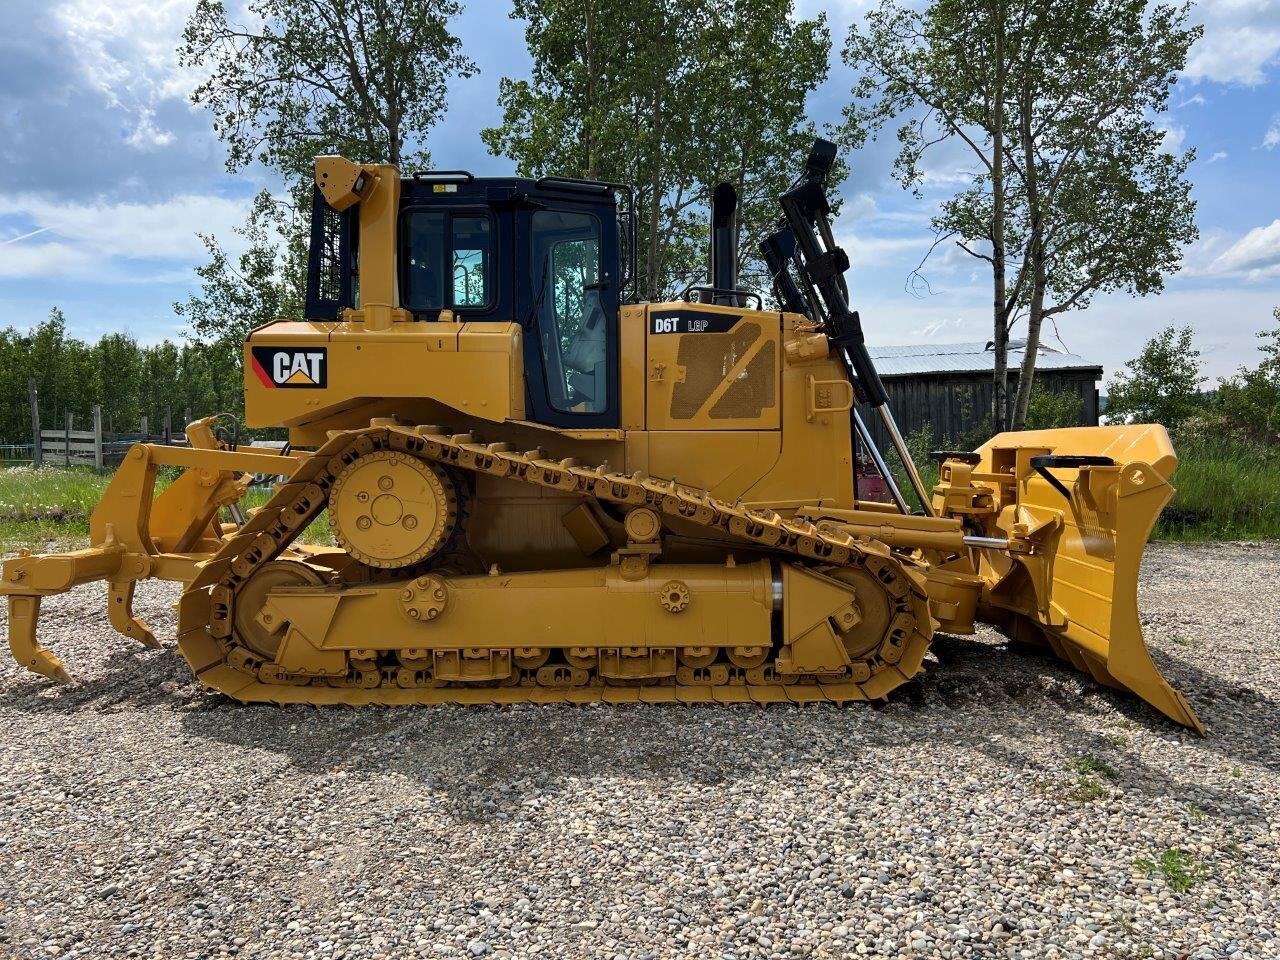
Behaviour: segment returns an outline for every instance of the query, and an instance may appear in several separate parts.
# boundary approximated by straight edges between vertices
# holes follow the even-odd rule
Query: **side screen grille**
[[[774,373],[776,368],[775,343],[771,340],[763,344],[758,353],[748,363],[744,371],[712,407],[709,414],[712,420],[729,419],[754,419],[759,417],[765,409],[772,407],[775,402],[775,380]]]
[[[339,246],[339,233],[341,225],[341,215],[325,204],[321,210],[322,224],[322,231],[317,260],[318,285],[317,296],[323,300],[337,300],[341,298],[342,286],[341,278],[342,262]]]
[[[775,403],[775,345],[772,340],[758,344],[763,332],[759,323],[741,322],[728,332],[682,334],[676,359],[684,378],[673,386],[670,416],[672,420],[693,420],[715,394],[719,393],[708,416],[713,419],[755,418]],[[754,348],[759,350],[742,369],[739,364]],[[734,382],[725,384],[731,376]]]

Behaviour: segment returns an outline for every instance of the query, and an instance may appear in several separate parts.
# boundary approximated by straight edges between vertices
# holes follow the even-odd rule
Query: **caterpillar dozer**
[[[247,426],[288,428],[289,444],[278,451],[241,447],[211,417],[188,425],[186,447],[139,444],[129,451],[93,515],[89,548],[69,553],[18,556],[3,563],[11,648],[19,663],[50,678],[69,679],[57,656],[37,641],[41,598],[104,580],[111,624],[134,641],[155,646],[155,634],[131,610],[136,582],[153,576],[182,582],[176,645],[201,683],[239,701],[352,705],[547,702],[786,702],[879,700],[918,674],[935,633],[967,634],[986,621],[1017,641],[1043,645],[1102,684],[1133,692],[1176,722],[1203,732],[1195,713],[1153,665],[1139,627],[1136,592],[1140,559],[1156,516],[1171,496],[1176,457],[1162,427],[1139,425],[1000,433],[975,451],[939,452],[940,483],[927,491],[897,428],[843,278],[850,261],[834,241],[826,182],[836,148],[819,139],[760,249],[772,275],[772,308],[737,284],[734,191],[723,184],[713,194],[708,280],[669,302],[638,301],[635,197],[627,185],[559,177],[483,179],[455,170],[402,175],[394,166],[316,159],[305,321],[275,321],[251,331],[243,347]],[[869,456],[889,488],[890,504],[859,498],[857,462]],[[254,477],[278,477],[267,503],[249,511],[242,501]],[[326,511],[332,542],[307,545],[299,536]],[[182,472],[156,496],[158,468]],[[901,461],[904,481],[896,482],[885,455]]]

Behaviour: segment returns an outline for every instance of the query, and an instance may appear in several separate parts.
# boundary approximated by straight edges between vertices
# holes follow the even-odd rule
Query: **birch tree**
[[[1159,117],[1200,28],[1188,26],[1189,4],[1147,6],[1144,0],[939,0],[918,11],[888,0],[850,31],[843,56],[859,72],[843,127],[846,141],[858,147],[890,121],[900,120],[895,174],[905,187],[920,189],[929,155],[945,144],[962,146],[971,163],[970,183],[942,203],[932,222],[937,242],[954,239],[964,252],[988,264],[992,272],[994,372],[993,428],[1021,428],[1027,416],[1043,322],[1061,313],[1085,307],[1098,292],[1121,290],[1138,295],[1160,291],[1164,276],[1178,268],[1182,247],[1195,238],[1194,205],[1185,173],[1194,153],[1169,151]],[[1026,347],[1010,424],[1007,384],[1007,349],[1011,326],[1026,317]]]

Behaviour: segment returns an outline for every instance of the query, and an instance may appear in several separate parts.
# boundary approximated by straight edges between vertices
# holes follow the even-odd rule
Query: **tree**
[[[213,236],[200,235],[211,259],[195,270],[202,284],[199,292],[172,306],[177,315],[186,319],[190,334],[205,345],[206,359],[210,360],[209,392],[225,410],[241,410],[243,403],[239,374],[242,342],[251,330],[278,318],[301,318],[304,293],[300,279],[290,268],[297,259],[282,252],[289,241],[288,228],[280,221],[280,205],[264,190],[255,200],[246,224],[235,231],[246,241],[244,251],[233,258]]]
[[[993,425],[1002,430],[1007,414],[1007,346],[1010,327],[1025,313],[1029,330],[1013,415],[1015,430],[1026,420],[1042,323],[1057,314],[1084,307],[1096,292],[1121,289],[1140,295],[1161,290],[1164,274],[1178,268],[1181,247],[1196,237],[1190,187],[1184,175],[1194,153],[1174,156],[1163,151],[1164,134],[1155,124],[1199,27],[1188,27],[1189,6],[1156,5],[1147,11],[1145,0],[937,0],[920,12],[887,2],[850,31],[844,58],[861,71],[844,124],[845,137],[857,146],[889,119],[904,116],[896,174],[906,187],[921,183],[925,155],[939,143],[964,143],[975,164],[969,186],[944,203],[933,220],[937,241],[955,238],[965,252],[988,263],[992,269],[995,366]]]
[[[1171,429],[1176,428],[1202,409],[1203,403],[1199,388],[1206,379],[1200,375],[1200,351],[1193,346],[1193,332],[1190,326],[1178,329],[1170,325],[1145,344],[1139,356],[1129,361],[1108,385],[1107,419],[1123,422],[1151,422],[1161,424]]]
[[[178,345],[166,340],[152,346],[141,346],[127,333],[109,333],[92,345],[69,335],[62,311],[54,307],[48,319],[25,333],[8,326],[0,331],[0,443],[26,443],[31,441],[31,423],[27,395],[27,379],[34,376],[39,387],[42,422],[46,429],[61,429],[68,411],[74,416],[80,429],[86,429],[92,406],[101,405],[105,430],[130,433],[138,429],[140,416],[148,416],[151,430],[158,430],[167,410],[179,418],[187,408],[196,416],[240,409],[243,401],[239,340],[229,336],[207,344],[195,341]],[[176,419],[174,429],[184,426]]]
[[[1083,399],[1079,394],[1065,390],[1051,390],[1037,384],[1032,392],[1025,423],[1025,429],[1032,430],[1069,427],[1081,425],[1081,415],[1083,411]]]
[[[1179,269],[1182,247],[1197,238],[1191,186],[1185,175],[1195,151],[1177,155],[1164,149],[1165,133],[1156,124],[1201,27],[1187,25],[1191,4],[1147,6],[1147,0],[1036,0],[1021,49],[1037,66],[1015,72],[1023,85],[1016,90],[1017,152],[1010,160],[1019,184],[1026,242],[1023,257],[1030,267],[1027,308],[1027,339],[1012,427],[1020,430],[1028,413],[1042,323],[1056,314],[1086,307],[1095,293],[1120,290],[1141,296],[1162,291],[1164,275]]]
[[[720,178],[735,183],[741,197],[737,259],[747,275],[759,269],[754,244],[777,215],[776,198],[796,176],[815,131],[804,115],[805,97],[826,77],[830,40],[824,17],[794,20],[792,0],[637,0],[516,0],[511,17],[527,20],[525,39],[534,64],[530,80],[502,79],[498,98],[504,112],[502,125],[481,132],[492,154],[511,157],[521,175],[559,174],[634,183],[639,226],[639,292],[642,298],[661,300],[706,276],[706,207],[712,187]]]
[[[1020,272],[1010,289],[1008,249],[1017,242],[1007,211],[1011,180],[1006,169],[1010,89],[1017,84],[1011,73],[1028,66],[1016,49],[1025,10],[1017,0],[940,0],[919,11],[886,0],[866,15],[864,25],[852,24],[842,53],[845,62],[859,72],[841,128],[842,141],[857,149],[889,122],[904,117],[897,136],[901,145],[895,164],[895,175],[904,187],[918,190],[925,176],[925,159],[941,144],[960,144],[974,163],[970,186],[942,206],[932,223],[939,239],[960,236],[966,251],[988,262],[992,271],[994,354],[992,427],[996,433],[1005,429],[1007,414],[1007,369],[1009,321],[1026,279]],[[972,245],[985,240],[987,250]]]
[[[1264,359],[1255,368],[1242,367],[1234,376],[1220,380],[1217,392],[1217,404],[1231,428],[1255,442],[1271,445],[1280,444],[1280,307],[1273,310],[1273,317],[1277,324],[1274,329],[1259,332],[1260,346]]]
[[[231,21],[222,0],[199,0],[185,27],[179,58],[183,65],[211,70],[210,76],[192,93],[192,102],[213,112],[215,133],[228,145],[227,168],[233,172],[255,160],[288,176],[307,180],[315,154],[337,152],[361,162],[428,164],[425,136],[446,112],[448,80],[475,74],[475,64],[461,53],[461,43],[449,30],[449,21],[462,10],[457,0],[249,0],[249,26]]]

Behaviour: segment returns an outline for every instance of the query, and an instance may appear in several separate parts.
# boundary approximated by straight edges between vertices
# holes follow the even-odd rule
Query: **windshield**
[[[415,313],[436,312],[444,308],[459,309],[485,309],[491,304],[493,289],[493,230],[490,216],[483,214],[410,209],[402,218],[402,300],[405,307]]]

